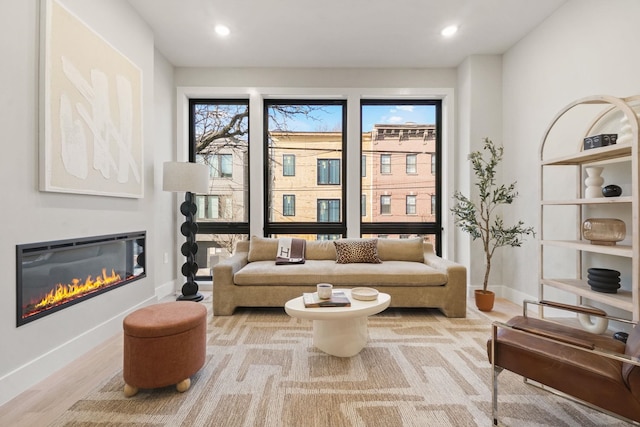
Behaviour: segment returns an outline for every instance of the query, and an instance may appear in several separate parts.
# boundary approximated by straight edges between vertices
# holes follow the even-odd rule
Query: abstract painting
[[[42,0],[41,69],[41,109],[40,190],[45,191],[136,198],[143,198],[142,73],[137,66],[56,0]]]

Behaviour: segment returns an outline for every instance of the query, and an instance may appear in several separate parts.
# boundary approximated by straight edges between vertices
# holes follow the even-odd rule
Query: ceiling
[[[153,30],[157,49],[175,66],[186,67],[336,67],[390,68],[455,67],[471,54],[500,54],[506,51],[568,0],[320,0],[128,0]],[[452,24],[460,25],[458,33],[447,40],[440,35],[442,28]],[[213,28],[218,24],[226,24],[232,33],[224,39],[216,35]]]

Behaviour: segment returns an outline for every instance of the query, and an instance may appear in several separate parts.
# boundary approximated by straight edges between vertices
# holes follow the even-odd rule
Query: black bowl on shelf
[[[600,280],[589,278],[587,282],[593,291],[605,293],[617,293],[617,289],[621,287],[620,286],[619,280]]]
[[[589,278],[590,277],[611,278],[619,278],[620,276],[620,272],[616,270],[609,269],[603,268],[590,268],[587,270]]]

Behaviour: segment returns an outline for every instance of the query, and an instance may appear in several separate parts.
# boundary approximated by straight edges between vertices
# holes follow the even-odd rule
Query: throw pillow
[[[278,246],[278,238],[268,238],[260,237],[253,235],[250,240],[250,246],[248,256],[248,262],[275,260]]]
[[[377,239],[357,239],[353,240],[343,239],[333,241],[336,249],[336,261],[338,264],[357,263],[382,263],[377,252]]]

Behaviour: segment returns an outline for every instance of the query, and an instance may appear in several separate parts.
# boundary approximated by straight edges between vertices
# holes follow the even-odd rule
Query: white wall
[[[468,154],[473,151],[482,150],[484,138],[489,138],[498,145],[503,144],[502,137],[502,57],[498,55],[474,55],[465,59],[458,69],[458,87],[457,96],[458,100],[457,143],[458,149],[453,168],[458,185],[454,189],[473,199],[477,199],[478,193]],[[483,248],[480,240],[471,241],[470,236],[455,228],[455,260],[467,266],[468,285],[469,290],[482,288],[486,266]],[[502,259],[504,252],[498,249],[492,258],[492,265],[489,280],[490,289],[500,296],[503,294],[502,267]],[[498,180],[502,172],[498,169]],[[450,216],[449,212],[444,213]]]
[[[640,58],[638,54],[640,3],[636,0],[571,0],[503,56],[503,112],[505,155],[504,176],[517,178],[521,197],[509,215],[504,215],[507,220],[521,219],[531,225],[538,225],[538,152],[543,132],[557,112],[572,101],[589,95],[602,94],[625,96],[640,94]],[[537,242],[533,241],[512,252],[512,261],[504,264],[503,281],[510,286],[508,297],[516,301],[528,296],[537,297]]]
[[[119,331],[123,316],[135,307],[156,300],[156,287],[172,288],[175,276],[170,265],[163,265],[161,250],[173,251],[174,203],[171,194],[155,195],[159,190],[157,164],[172,154],[173,104],[172,68],[159,58],[154,65],[153,34],[125,1],[87,2],[80,0],[66,0],[62,3],[137,65],[143,71],[144,149],[144,199],[133,199],[39,192],[38,187],[38,57],[39,0],[3,1],[0,17],[0,53],[3,65],[0,69],[0,128],[2,132],[3,155],[0,161],[3,207],[0,211],[0,230],[2,237],[0,248],[0,285],[3,297],[0,301],[0,335],[3,341],[0,356],[0,405]],[[147,230],[147,277],[131,284],[108,292],[17,328],[16,323],[16,279],[15,248],[17,244],[108,234],[139,230]],[[154,85],[154,66],[159,69],[158,82]],[[161,106],[154,114],[154,104]],[[154,122],[162,124],[154,129]]]

